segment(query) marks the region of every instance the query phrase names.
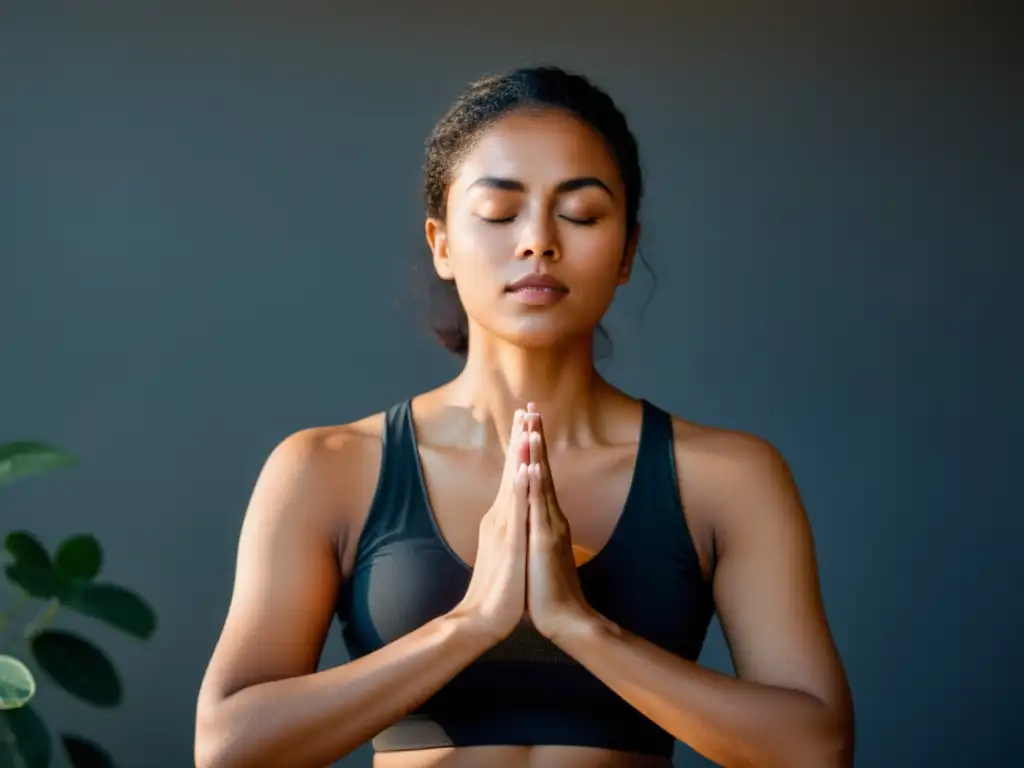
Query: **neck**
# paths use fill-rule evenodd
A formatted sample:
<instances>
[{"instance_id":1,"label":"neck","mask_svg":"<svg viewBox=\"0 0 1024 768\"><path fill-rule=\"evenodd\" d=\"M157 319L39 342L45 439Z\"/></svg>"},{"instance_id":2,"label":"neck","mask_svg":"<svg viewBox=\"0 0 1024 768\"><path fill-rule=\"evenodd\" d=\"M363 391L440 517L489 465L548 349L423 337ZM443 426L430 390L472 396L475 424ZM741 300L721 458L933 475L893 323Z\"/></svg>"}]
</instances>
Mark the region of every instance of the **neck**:
<instances>
[{"instance_id":1,"label":"neck","mask_svg":"<svg viewBox=\"0 0 1024 768\"><path fill-rule=\"evenodd\" d=\"M594 417L599 403L613 389L593 368L593 337L568 340L554 347L525 347L513 345L482 333L470 334L470 345L464 370L452 383L449 392L454 403L469 409L477 422L483 424L486 431L504 443L508 441L515 409L525 409L532 402L544 420L545 439L551 447L589 442L596 429Z\"/></svg>"}]
</instances>

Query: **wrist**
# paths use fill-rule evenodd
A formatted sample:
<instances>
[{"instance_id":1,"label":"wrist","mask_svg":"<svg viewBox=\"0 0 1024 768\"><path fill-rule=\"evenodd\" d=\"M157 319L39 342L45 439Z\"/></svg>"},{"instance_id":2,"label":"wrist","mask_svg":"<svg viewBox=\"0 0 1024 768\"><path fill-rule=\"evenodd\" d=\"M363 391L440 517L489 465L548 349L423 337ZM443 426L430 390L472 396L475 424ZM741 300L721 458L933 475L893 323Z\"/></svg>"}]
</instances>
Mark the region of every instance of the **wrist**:
<instances>
[{"instance_id":1,"label":"wrist","mask_svg":"<svg viewBox=\"0 0 1024 768\"><path fill-rule=\"evenodd\" d=\"M480 647L481 652L495 645L507 636L495 630L491 624L481 617L469 611L464 610L460 605L446 613L441 616L440 620L453 637L462 639L469 643Z\"/></svg>"},{"instance_id":2,"label":"wrist","mask_svg":"<svg viewBox=\"0 0 1024 768\"><path fill-rule=\"evenodd\" d=\"M597 639L605 635L614 635L620 630L614 623L592 609L569 612L560 617L558 621L553 623L550 631L546 633L550 641L564 651L568 646Z\"/></svg>"}]
</instances>

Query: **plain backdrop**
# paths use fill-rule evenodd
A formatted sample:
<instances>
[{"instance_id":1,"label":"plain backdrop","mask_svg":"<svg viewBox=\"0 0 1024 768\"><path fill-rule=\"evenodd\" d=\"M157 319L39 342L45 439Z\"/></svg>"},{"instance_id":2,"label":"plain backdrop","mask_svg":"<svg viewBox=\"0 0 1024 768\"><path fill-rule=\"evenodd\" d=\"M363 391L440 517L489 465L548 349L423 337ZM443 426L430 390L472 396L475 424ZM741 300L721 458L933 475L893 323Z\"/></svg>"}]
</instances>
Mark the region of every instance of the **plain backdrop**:
<instances>
[{"instance_id":1,"label":"plain backdrop","mask_svg":"<svg viewBox=\"0 0 1024 768\"><path fill-rule=\"evenodd\" d=\"M174 768L191 764L196 691L228 605L239 525L256 473L275 443L304 426L350 421L441 383L459 369L417 320L413 267L424 264L419 178L424 136L469 79L522 64L554 63L585 73L617 99L640 141L648 182L642 249L658 279L641 269L608 314L614 349L601 368L614 383L689 419L751 431L773 441L789 459L812 520L829 616L852 682L858 711L859 766L1000 766L1023 763L1019 663L1022 648L1020 434L1024 77L1016 19L987 17L981 4L934 3L915 13L905 4L804 4L614 2L420 3L0 3L0 439L46 439L78 453L81 468L11 487L1 500L6 529L30 527L52 546L68 533L94 531L106 546L106 577L132 585L156 605L161 626L147 645L69 617L112 653L124 675L127 701L118 711L96 711L42 681L38 705L53 726L71 726L108 746L123 767ZM715 623L701 662L730 671L727 648ZM326 646L324 666L344 661L336 625ZM706 764L680 745L679 765ZM365 748L341 764L368 766Z\"/></svg>"}]
</instances>

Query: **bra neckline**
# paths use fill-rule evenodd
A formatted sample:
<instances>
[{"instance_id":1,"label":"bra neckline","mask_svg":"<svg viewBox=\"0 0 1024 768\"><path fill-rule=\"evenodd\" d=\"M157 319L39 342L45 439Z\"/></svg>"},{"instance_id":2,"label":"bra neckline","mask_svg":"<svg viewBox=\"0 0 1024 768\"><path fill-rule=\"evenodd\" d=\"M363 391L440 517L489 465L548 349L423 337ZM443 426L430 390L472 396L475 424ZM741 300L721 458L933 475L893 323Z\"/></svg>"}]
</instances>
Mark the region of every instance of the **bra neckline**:
<instances>
[{"instance_id":1,"label":"bra neckline","mask_svg":"<svg viewBox=\"0 0 1024 768\"><path fill-rule=\"evenodd\" d=\"M631 507L635 506L633 502L642 459L646 453L652 430L650 424L653 414L653 407L646 399L640 398L642 408L640 433L629 486L625 500L607 541L592 557L577 566L577 570L581 575L590 570L600 560L604 560L620 538ZM406 430L410 437L410 446L418 483L418 492L434 534L450 558L468 572L473 573L475 566L468 563L454 550L440 529L427 489L412 412L411 399L404 404L402 416Z\"/></svg>"}]
</instances>

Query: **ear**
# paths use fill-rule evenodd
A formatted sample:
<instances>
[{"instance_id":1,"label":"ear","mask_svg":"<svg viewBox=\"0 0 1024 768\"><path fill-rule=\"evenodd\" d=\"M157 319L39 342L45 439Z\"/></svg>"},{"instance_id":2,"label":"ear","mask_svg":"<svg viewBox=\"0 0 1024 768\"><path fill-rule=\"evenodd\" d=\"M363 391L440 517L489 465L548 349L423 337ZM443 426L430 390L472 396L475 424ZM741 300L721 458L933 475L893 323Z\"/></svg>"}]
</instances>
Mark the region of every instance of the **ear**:
<instances>
[{"instance_id":1,"label":"ear","mask_svg":"<svg viewBox=\"0 0 1024 768\"><path fill-rule=\"evenodd\" d=\"M448 242L444 222L434 218L428 218L425 223L425 233L428 245L432 253L434 269L443 280L455 280L448 258Z\"/></svg>"},{"instance_id":2,"label":"ear","mask_svg":"<svg viewBox=\"0 0 1024 768\"><path fill-rule=\"evenodd\" d=\"M622 260L620 266L619 278L618 285L624 285L629 281L636 256L640 233L640 226L637 224L625 247Z\"/></svg>"}]
</instances>

